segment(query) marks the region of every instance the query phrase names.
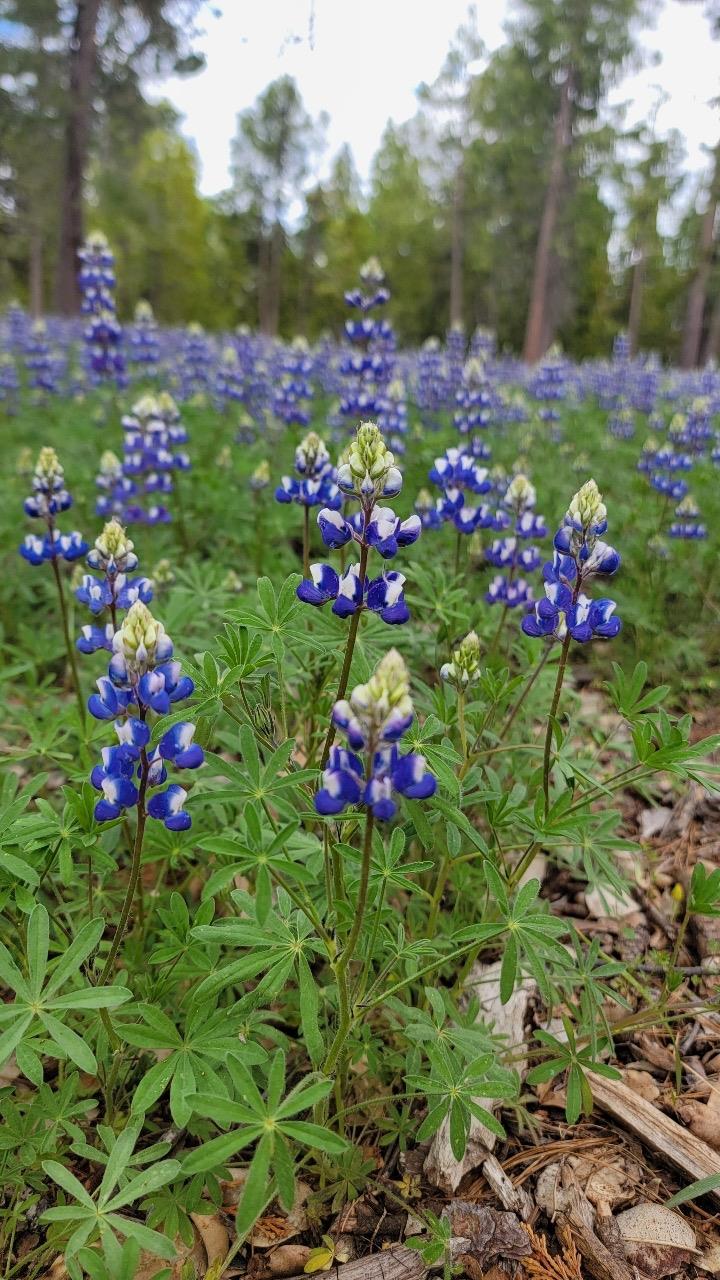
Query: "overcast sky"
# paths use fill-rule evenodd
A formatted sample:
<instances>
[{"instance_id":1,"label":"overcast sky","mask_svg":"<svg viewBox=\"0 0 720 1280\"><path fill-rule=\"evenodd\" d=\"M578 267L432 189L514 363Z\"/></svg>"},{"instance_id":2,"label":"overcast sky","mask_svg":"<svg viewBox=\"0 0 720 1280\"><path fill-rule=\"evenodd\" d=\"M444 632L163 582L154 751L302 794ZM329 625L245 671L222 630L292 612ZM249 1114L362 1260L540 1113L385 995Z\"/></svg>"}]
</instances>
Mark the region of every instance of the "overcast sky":
<instances>
[{"instance_id":1,"label":"overcast sky","mask_svg":"<svg viewBox=\"0 0 720 1280\"><path fill-rule=\"evenodd\" d=\"M308 110L315 116L325 109L330 115L326 161L347 141L361 176L366 178L388 118L400 123L415 114L415 86L436 76L454 32L467 16L467 0L314 0L221 0L222 9L203 17L204 32L198 43L207 60L203 72L185 80L175 78L156 84L153 95L166 97L183 113L183 133L194 142L200 159L202 192L213 195L229 185L230 146L238 111L248 107L270 81L285 73L295 77ZM698 173L707 165L701 146L716 142L719 129L718 110L708 104L719 92L720 43L712 43L702 5L675 0L661 0L661 11L654 28L643 32L648 51L656 51L661 61L625 79L613 94L613 102L629 101L628 124L646 117L662 92L670 96L658 115L659 132L676 127L685 138L688 170ZM478 30L489 50L503 42L503 25L512 13L512 0L477 0Z\"/></svg>"}]
</instances>

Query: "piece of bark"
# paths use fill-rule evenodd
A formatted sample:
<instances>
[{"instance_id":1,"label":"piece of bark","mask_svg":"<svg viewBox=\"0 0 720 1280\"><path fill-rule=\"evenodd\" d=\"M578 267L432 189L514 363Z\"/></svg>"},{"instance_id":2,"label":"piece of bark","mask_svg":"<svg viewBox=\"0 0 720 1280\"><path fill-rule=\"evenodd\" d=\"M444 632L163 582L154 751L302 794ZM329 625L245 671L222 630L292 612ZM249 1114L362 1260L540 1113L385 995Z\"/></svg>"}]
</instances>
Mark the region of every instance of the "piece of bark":
<instances>
[{"instance_id":1,"label":"piece of bark","mask_svg":"<svg viewBox=\"0 0 720 1280\"><path fill-rule=\"evenodd\" d=\"M482 1171L489 1185L505 1208L509 1211L514 1212L525 1222L529 1221L534 1211L534 1205L531 1197L523 1188L515 1185L506 1173L499 1162L493 1154L488 1154L482 1165Z\"/></svg>"},{"instance_id":2,"label":"piece of bark","mask_svg":"<svg viewBox=\"0 0 720 1280\"><path fill-rule=\"evenodd\" d=\"M526 1068L526 1054L518 1054L518 1047L524 1045L526 1039L525 1026L529 1005L536 991L536 985L532 979L524 979L515 989L509 1001L504 1006L500 1001L500 976L502 961L475 966L468 978L465 991L479 1000L478 1021L489 1025L512 1054L513 1066L522 1077ZM465 1174L481 1166L494 1147L497 1138L479 1121L472 1117L466 1149L463 1158L458 1161L452 1152L449 1135L449 1121L445 1119L434 1137L424 1167L425 1175L429 1182L449 1194L454 1193ZM478 1097L473 1101L488 1111L494 1111L499 1105L498 1100Z\"/></svg>"},{"instance_id":3,"label":"piece of bark","mask_svg":"<svg viewBox=\"0 0 720 1280\"><path fill-rule=\"evenodd\" d=\"M637 1280L637 1272L626 1263L619 1250L613 1249L603 1242L595 1231L593 1215L589 1203L576 1186L571 1186L568 1190L567 1206L557 1214L556 1223L557 1234L561 1242L566 1246L572 1239L584 1261L586 1272L597 1280Z\"/></svg>"},{"instance_id":4,"label":"piece of bark","mask_svg":"<svg viewBox=\"0 0 720 1280\"><path fill-rule=\"evenodd\" d=\"M466 1256L473 1258L483 1269L495 1259L521 1259L532 1253L532 1246L527 1232L513 1212L499 1212L488 1206L455 1199L443 1210L442 1219L449 1222L453 1233L450 1244L451 1255L454 1261Z\"/></svg>"},{"instance_id":5,"label":"piece of bark","mask_svg":"<svg viewBox=\"0 0 720 1280\"><path fill-rule=\"evenodd\" d=\"M428 1268L418 1251L401 1245L336 1266L322 1273L323 1280L327 1277L331 1280L421 1280L426 1275ZM308 1280L302 1273L289 1280Z\"/></svg>"},{"instance_id":6,"label":"piece of bark","mask_svg":"<svg viewBox=\"0 0 720 1280\"><path fill-rule=\"evenodd\" d=\"M720 1157L712 1148L644 1099L622 1082L605 1078L589 1071L588 1076L596 1103L625 1126L647 1146L660 1153L676 1168L682 1171L691 1182L720 1172ZM708 1193L720 1202L720 1188Z\"/></svg>"}]
</instances>

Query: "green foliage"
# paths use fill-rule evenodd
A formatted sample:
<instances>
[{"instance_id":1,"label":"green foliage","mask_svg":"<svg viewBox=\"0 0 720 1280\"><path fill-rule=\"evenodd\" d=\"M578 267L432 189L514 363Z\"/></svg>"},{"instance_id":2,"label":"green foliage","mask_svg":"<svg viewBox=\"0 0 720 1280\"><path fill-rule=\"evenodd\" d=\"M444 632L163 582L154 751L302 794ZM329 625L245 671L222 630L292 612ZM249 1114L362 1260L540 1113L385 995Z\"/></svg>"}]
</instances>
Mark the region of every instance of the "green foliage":
<instances>
[{"instance_id":1,"label":"green foliage","mask_svg":"<svg viewBox=\"0 0 720 1280\"><path fill-rule=\"evenodd\" d=\"M183 492L187 546L176 527L133 531L144 566L172 556L176 582L158 588L154 604L196 686L192 707L156 720L152 743L179 719L193 718L208 759L188 785L193 828L179 833L148 822L137 890L111 972L103 976L130 880L136 817L98 825L88 775L108 737L97 723L83 731L66 686L54 604L43 578L16 573L17 518L23 480L7 465L11 499L0 512L5 574L0 575L1 679L9 762L0 793L0 1056L20 1074L0 1092L0 1175L8 1192L0 1213L0 1242L11 1257L33 1216L39 1274L62 1252L72 1277L131 1276L146 1248L163 1274L177 1239L192 1240L192 1215L215 1212L229 1167L243 1170L237 1229L242 1238L274 1203L291 1206L299 1179L311 1185L319 1240L331 1214L374 1185L377 1149L390 1154L442 1134L460 1159L475 1123L501 1136L534 1119L518 1060L530 1056L528 1084L554 1081L566 1091L568 1122L591 1110L594 1076L614 1076L623 1054L621 1032L682 1017L683 945L691 918L720 912L719 872L698 862L693 869L675 944L657 983L642 964L584 934L548 885L623 892L634 846L624 833L619 799L627 785L646 797L695 779L716 790L715 736L697 742L687 709L711 689L712 672L675 661L692 640L701 653L716 653L712 548L679 546L662 573L642 553L657 524L657 510L639 497L632 445L615 441L608 459L603 416L590 404L564 411L595 466L615 477L606 498L625 564L616 581L626 628L613 644L574 652L551 727L546 769L543 744L558 668L555 649L546 654L484 604L485 568L474 560L454 573L454 543L442 529L406 553L413 621L391 633L375 615L362 614L347 687L363 682L392 642L408 661L416 716L400 747L423 755L439 783L429 801L403 800L393 821L368 827L363 806L321 819L312 804L348 635L348 623L299 604L296 509L242 502L249 475L272 446L274 470L289 469L298 436L293 430L234 452L228 471L214 462L236 425L200 405L186 408L196 454ZM7 421L7 447L62 437L82 528L93 531L91 480L99 444L91 400ZM523 442L549 523L568 507L566 454L549 451L531 423L497 434L497 461L510 470ZM495 1006L478 975L499 974L492 996L508 1004L528 979L537 985L540 1030L528 1049L497 1032ZM412 413L401 514L452 434L446 421L422 436ZM479 634L480 670L462 700L436 673L471 627ZM428 1218L419 1247L430 1262L447 1261L447 1224ZM80 670L85 695L103 666L89 656ZM241 595L224 583L231 564L246 581ZM671 632L662 616L683 585ZM542 885L532 864L540 852L550 868ZM578 672L603 701L577 693ZM707 478L708 522L718 500ZM250 586L256 561L265 572Z\"/></svg>"}]
</instances>

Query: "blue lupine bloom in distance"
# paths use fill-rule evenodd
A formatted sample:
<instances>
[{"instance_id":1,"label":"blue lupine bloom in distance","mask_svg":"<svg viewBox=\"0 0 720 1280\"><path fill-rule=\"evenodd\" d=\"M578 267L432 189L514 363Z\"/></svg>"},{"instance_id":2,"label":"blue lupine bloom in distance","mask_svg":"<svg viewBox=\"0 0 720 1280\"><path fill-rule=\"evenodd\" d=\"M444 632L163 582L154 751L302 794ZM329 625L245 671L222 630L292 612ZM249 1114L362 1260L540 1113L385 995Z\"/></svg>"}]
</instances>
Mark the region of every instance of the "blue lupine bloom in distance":
<instances>
[{"instance_id":1,"label":"blue lupine bloom in distance","mask_svg":"<svg viewBox=\"0 0 720 1280\"><path fill-rule=\"evenodd\" d=\"M311 506L319 505L337 510L341 506L342 498L336 482L335 472L326 446L321 438L314 432L309 432L297 447L295 454L295 468L300 478L284 476L275 493L276 500L282 503L296 503L300 505Z\"/></svg>"},{"instance_id":2,"label":"blue lupine bloom in distance","mask_svg":"<svg viewBox=\"0 0 720 1280\"><path fill-rule=\"evenodd\" d=\"M506 570L505 574L497 574L491 582L485 596L486 603L499 604L505 608L528 607L533 601L533 590L522 576L516 577L517 572L521 574L534 572L540 566L540 553L537 547L527 544L528 540L535 537L544 537L547 531L543 517L535 513L536 490L524 474L520 473L513 477L504 495L502 507L511 517L513 531L509 536L495 540L485 552L486 558L495 568Z\"/></svg>"},{"instance_id":3,"label":"blue lupine bloom in distance","mask_svg":"<svg viewBox=\"0 0 720 1280\"><path fill-rule=\"evenodd\" d=\"M612 575L620 565L620 555L599 537L607 528L607 511L594 480L590 480L575 494L561 526L555 535L553 560L545 564L543 571L545 595L523 619L522 628L527 635L534 637L551 637L564 640L567 635L582 643L598 638L612 638L620 632L621 622L615 613L616 603L606 598L593 600L582 589L594 575Z\"/></svg>"},{"instance_id":4,"label":"blue lupine bloom in distance","mask_svg":"<svg viewBox=\"0 0 720 1280\"><path fill-rule=\"evenodd\" d=\"M92 232L78 253L81 264L79 282L82 295L81 311L90 318L84 333L91 374L102 377L115 377L122 383L125 367L125 360L120 349L123 332L116 315L114 257L104 233Z\"/></svg>"},{"instance_id":5,"label":"blue lupine bloom in distance","mask_svg":"<svg viewBox=\"0 0 720 1280\"><path fill-rule=\"evenodd\" d=\"M337 701L333 710L333 722L346 736L348 748L334 746L322 776L322 785L315 797L316 811L325 817L342 813L349 806L365 805L377 820L388 821L395 815L398 806L393 796L398 793L412 799L426 799L435 792L437 783L423 756L413 752L401 754L397 745L412 723L414 715L405 663L396 650L390 650L380 662L367 684L355 687L348 700Z\"/></svg>"},{"instance_id":6,"label":"blue lupine bloom in distance","mask_svg":"<svg viewBox=\"0 0 720 1280\"><path fill-rule=\"evenodd\" d=\"M147 790L163 785L167 779L166 762L180 768L195 769L203 763L204 752L194 741L195 726L190 722L177 722L162 736L154 749L149 749L151 730L147 718L151 710L163 716L178 702L190 696L194 689L192 679L182 675L180 663L172 660L173 646L161 623L155 620L145 604L138 600L133 604L112 641L113 655L106 676L96 681L98 692L89 698L88 707L94 718L114 721L118 745L102 749L102 763L93 769L90 780L103 797L95 805L95 819L101 823L120 817L125 810L136 805ZM191 817L183 807L188 792L176 783L161 792L155 792L147 803L147 813L173 831L185 830L191 826Z\"/></svg>"},{"instance_id":7,"label":"blue lupine bloom in distance","mask_svg":"<svg viewBox=\"0 0 720 1280\"><path fill-rule=\"evenodd\" d=\"M683 540L692 540L703 539L708 536L706 526L699 521L700 510L695 501L690 495L686 495L675 508L675 515L678 519L670 525L669 533L672 538Z\"/></svg>"},{"instance_id":8,"label":"blue lupine bloom in distance","mask_svg":"<svg viewBox=\"0 0 720 1280\"><path fill-rule=\"evenodd\" d=\"M55 515L68 509L72 504L72 499L65 487L64 472L54 449L47 447L40 450L32 481L32 492L23 503L26 515L43 520L47 526L45 536L28 534L19 548L20 553L30 564L37 566L46 561L61 559L73 561L86 554L88 545L77 530L66 535L56 528Z\"/></svg>"}]
</instances>

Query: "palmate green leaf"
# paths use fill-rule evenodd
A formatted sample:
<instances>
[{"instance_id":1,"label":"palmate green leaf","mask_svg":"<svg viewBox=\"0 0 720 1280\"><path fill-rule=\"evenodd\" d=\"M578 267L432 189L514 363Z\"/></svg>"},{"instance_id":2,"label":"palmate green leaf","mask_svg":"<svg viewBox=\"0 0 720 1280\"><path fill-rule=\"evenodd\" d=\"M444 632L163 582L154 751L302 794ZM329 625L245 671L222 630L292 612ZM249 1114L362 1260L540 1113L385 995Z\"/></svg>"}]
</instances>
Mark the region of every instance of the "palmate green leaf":
<instances>
[{"instance_id":1,"label":"palmate green leaf","mask_svg":"<svg viewBox=\"0 0 720 1280\"><path fill-rule=\"evenodd\" d=\"M32 999L38 1000L47 970L47 963L49 948L49 915L44 905L38 904L32 912L28 922L27 931L27 959L29 974L29 982Z\"/></svg>"},{"instance_id":2,"label":"palmate green leaf","mask_svg":"<svg viewBox=\"0 0 720 1280\"><path fill-rule=\"evenodd\" d=\"M299 998L301 1026L304 1040L312 1065L318 1067L322 1059L324 1048L323 1038L319 1026L319 992L305 955L301 953L298 957Z\"/></svg>"},{"instance_id":3,"label":"palmate green leaf","mask_svg":"<svg viewBox=\"0 0 720 1280\"><path fill-rule=\"evenodd\" d=\"M20 1013L12 1024L0 1037L0 1065L4 1065L20 1042L33 1021L33 1013Z\"/></svg>"},{"instance_id":4,"label":"palmate green leaf","mask_svg":"<svg viewBox=\"0 0 720 1280\"><path fill-rule=\"evenodd\" d=\"M279 1126L281 1132L303 1145L324 1151L329 1154L339 1155L347 1150L349 1145L346 1139L326 1128L309 1122L283 1120Z\"/></svg>"},{"instance_id":5,"label":"palmate green leaf","mask_svg":"<svg viewBox=\"0 0 720 1280\"><path fill-rule=\"evenodd\" d=\"M84 1040L58 1019L47 1012L41 1012L39 1016L41 1022L54 1042L61 1051L61 1055L66 1055L83 1071L94 1073L97 1069L97 1063L94 1054Z\"/></svg>"},{"instance_id":6,"label":"palmate green leaf","mask_svg":"<svg viewBox=\"0 0 720 1280\"><path fill-rule=\"evenodd\" d=\"M172 1159L159 1162L137 1174L120 1192L104 1205L106 1212L111 1213L135 1202L150 1194L173 1180L179 1174L181 1167L179 1160Z\"/></svg>"},{"instance_id":7,"label":"palmate green leaf","mask_svg":"<svg viewBox=\"0 0 720 1280\"><path fill-rule=\"evenodd\" d=\"M224 1168L231 1159L252 1142L262 1133L262 1125L254 1125L250 1127L235 1130L211 1139L187 1154L181 1162L183 1175L190 1175Z\"/></svg>"},{"instance_id":8,"label":"palmate green leaf","mask_svg":"<svg viewBox=\"0 0 720 1280\"><path fill-rule=\"evenodd\" d=\"M15 854L3 849L0 853L0 870L34 887L38 886L40 882L39 874L32 865Z\"/></svg>"},{"instance_id":9,"label":"palmate green leaf","mask_svg":"<svg viewBox=\"0 0 720 1280\"><path fill-rule=\"evenodd\" d=\"M171 1261L176 1258L177 1252L174 1244L164 1235L133 1219L131 1220L111 1211L107 1216L107 1222L114 1230L125 1237L131 1237L137 1240L141 1248L145 1250L152 1255Z\"/></svg>"},{"instance_id":10,"label":"palmate green leaf","mask_svg":"<svg viewBox=\"0 0 720 1280\"><path fill-rule=\"evenodd\" d=\"M89 1193L71 1171L57 1161L48 1160L43 1162L42 1166L47 1175L74 1199L94 1213L96 1206Z\"/></svg>"},{"instance_id":11,"label":"palmate green leaf","mask_svg":"<svg viewBox=\"0 0 720 1280\"><path fill-rule=\"evenodd\" d=\"M262 1213L270 1197L270 1190L268 1184L270 1166L273 1150L272 1138L267 1133L259 1142L249 1167L242 1197L236 1211L235 1226L239 1238L243 1238L249 1231Z\"/></svg>"},{"instance_id":12,"label":"palmate green leaf","mask_svg":"<svg viewBox=\"0 0 720 1280\"><path fill-rule=\"evenodd\" d=\"M0 941L0 978L7 987L14 992L24 1001L30 1002L32 998L28 985L7 947Z\"/></svg>"}]
</instances>

